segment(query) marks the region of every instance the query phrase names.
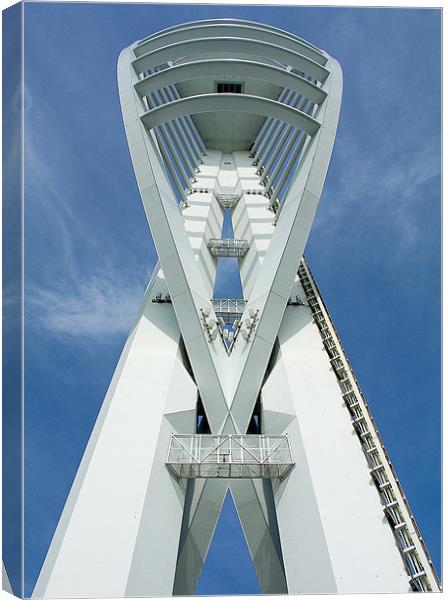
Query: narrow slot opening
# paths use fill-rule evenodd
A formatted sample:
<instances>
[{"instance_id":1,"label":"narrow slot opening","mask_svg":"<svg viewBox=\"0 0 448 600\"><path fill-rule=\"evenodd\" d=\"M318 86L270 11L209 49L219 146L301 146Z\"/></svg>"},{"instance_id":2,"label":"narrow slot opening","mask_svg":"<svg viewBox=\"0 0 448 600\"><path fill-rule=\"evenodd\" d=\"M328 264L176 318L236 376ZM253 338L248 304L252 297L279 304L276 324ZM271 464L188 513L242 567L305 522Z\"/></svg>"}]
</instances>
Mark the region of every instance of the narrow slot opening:
<instances>
[{"instance_id":1,"label":"narrow slot opening","mask_svg":"<svg viewBox=\"0 0 448 600\"><path fill-rule=\"evenodd\" d=\"M217 82L216 87L217 94L218 93L242 93L242 83L232 82Z\"/></svg>"},{"instance_id":2,"label":"narrow slot opening","mask_svg":"<svg viewBox=\"0 0 448 600\"><path fill-rule=\"evenodd\" d=\"M196 411L196 434L211 434L211 430L209 425L205 411L200 395L198 393L198 397Z\"/></svg>"}]
</instances>

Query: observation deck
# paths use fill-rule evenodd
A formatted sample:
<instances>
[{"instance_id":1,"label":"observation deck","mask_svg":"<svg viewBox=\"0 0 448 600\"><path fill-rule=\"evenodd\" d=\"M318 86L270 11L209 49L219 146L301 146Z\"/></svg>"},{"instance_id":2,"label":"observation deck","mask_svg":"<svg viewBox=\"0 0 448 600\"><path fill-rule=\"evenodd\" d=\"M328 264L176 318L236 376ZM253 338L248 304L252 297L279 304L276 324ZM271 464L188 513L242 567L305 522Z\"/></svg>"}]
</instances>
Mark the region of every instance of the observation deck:
<instances>
[{"instance_id":1,"label":"observation deck","mask_svg":"<svg viewBox=\"0 0 448 600\"><path fill-rule=\"evenodd\" d=\"M283 478L291 471L294 466L288 435L176 435L171 436L168 458L165 465L179 478L229 478L264 479Z\"/></svg>"},{"instance_id":2,"label":"observation deck","mask_svg":"<svg viewBox=\"0 0 448 600\"><path fill-rule=\"evenodd\" d=\"M228 208L231 210L237 205L241 197L241 194L226 194L222 193L220 194L216 193L215 196L217 200L223 209Z\"/></svg>"},{"instance_id":3,"label":"observation deck","mask_svg":"<svg viewBox=\"0 0 448 600\"><path fill-rule=\"evenodd\" d=\"M241 259L244 257L249 248L249 244L247 240L241 239L224 238L222 239L211 238L208 243L208 247L214 257L231 257Z\"/></svg>"},{"instance_id":4,"label":"observation deck","mask_svg":"<svg viewBox=\"0 0 448 600\"><path fill-rule=\"evenodd\" d=\"M243 299L233 299L228 298L224 299L212 299L213 308L215 313L218 318L220 317L223 319L224 323L233 324L235 320L240 320L242 315L244 312L247 301Z\"/></svg>"}]
</instances>

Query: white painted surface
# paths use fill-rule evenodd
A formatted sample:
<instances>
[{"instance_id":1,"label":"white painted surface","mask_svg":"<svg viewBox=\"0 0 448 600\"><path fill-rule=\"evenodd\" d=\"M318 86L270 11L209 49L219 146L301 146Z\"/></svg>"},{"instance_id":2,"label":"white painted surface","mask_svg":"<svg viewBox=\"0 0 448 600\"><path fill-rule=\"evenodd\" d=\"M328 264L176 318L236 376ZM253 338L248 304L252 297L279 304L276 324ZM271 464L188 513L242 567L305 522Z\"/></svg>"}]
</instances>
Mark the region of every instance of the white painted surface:
<instances>
[{"instance_id":1,"label":"white painted surface","mask_svg":"<svg viewBox=\"0 0 448 600\"><path fill-rule=\"evenodd\" d=\"M279 333L280 357L263 390L264 426L269 433L289 433L296 466L287 483L279 489L276 497L278 518L289 589L291 593L357 593L410 592L408 579L390 527L385 518L378 495L358 439L353 429L349 413L342 398L340 388L309 308L292 306L287 308ZM288 423L282 415L290 415L294 418Z\"/></svg>"},{"instance_id":2,"label":"white painted surface","mask_svg":"<svg viewBox=\"0 0 448 600\"><path fill-rule=\"evenodd\" d=\"M85 597L124 596L128 585L132 590L139 579L142 547L151 547L153 556L150 568L145 570L146 578L141 580L141 591L171 596L183 508L183 490L171 478L164 465L170 432L176 430L174 417L183 417L188 413L188 429L194 432L196 401L196 387L180 361L178 345L180 333L171 304L151 303L154 289L160 289L161 282L156 278L146 294L146 305L124 349L79 469L33 595L37 597ZM173 565L164 578L160 578L160 571L153 569L159 560L161 565ZM147 508L148 498L153 499L150 516ZM187 423L182 419L182 432Z\"/></svg>"}]
</instances>

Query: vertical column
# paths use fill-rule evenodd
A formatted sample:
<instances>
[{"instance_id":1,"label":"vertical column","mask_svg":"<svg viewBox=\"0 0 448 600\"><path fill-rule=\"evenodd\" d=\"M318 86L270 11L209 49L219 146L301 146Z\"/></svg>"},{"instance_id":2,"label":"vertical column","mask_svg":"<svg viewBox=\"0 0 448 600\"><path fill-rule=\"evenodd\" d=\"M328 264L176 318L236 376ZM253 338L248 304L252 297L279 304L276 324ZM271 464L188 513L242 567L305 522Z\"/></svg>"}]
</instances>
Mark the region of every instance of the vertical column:
<instances>
[{"instance_id":1,"label":"vertical column","mask_svg":"<svg viewBox=\"0 0 448 600\"><path fill-rule=\"evenodd\" d=\"M368 468L342 399L338 379L331 366L309 306L287 306L278 335L280 347L276 363L262 391L263 414L262 421L265 432L275 434L288 433L296 467L282 484L275 490L276 506L289 593L322 593L409 592L410 588L404 566L384 515ZM305 297L299 285L295 290L301 298Z\"/></svg>"},{"instance_id":2,"label":"vertical column","mask_svg":"<svg viewBox=\"0 0 448 600\"><path fill-rule=\"evenodd\" d=\"M201 168L201 172L197 174L196 181L193 185L187 198L187 205L183 212L185 227L202 275L206 283L209 298L212 298L216 273L216 263L208 250L207 243L210 238L220 238L223 220L223 212L215 198L213 192L215 188L222 157L222 153L218 151L209 151Z\"/></svg>"},{"instance_id":3,"label":"vertical column","mask_svg":"<svg viewBox=\"0 0 448 600\"><path fill-rule=\"evenodd\" d=\"M238 185L237 189L241 191L242 196L232 213L232 221L236 238L247 239L249 243L249 250L240 264L241 279L245 298L248 298L270 243L273 232L274 214L269 209L269 201L264 195L264 187L260 184L258 176L250 158L243 152L235 152L234 157L238 175ZM249 190L258 191L261 193L245 193Z\"/></svg>"},{"instance_id":4,"label":"vertical column","mask_svg":"<svg viewBox=\"0 0 448 600\"><path fill-rule=\"evenodd\" d=\"M127 341L89 441L34 591L34 597L122 597L126 595L172 595L185 492L184 485L174 479L164 465L171 432L195 433L197 388L183 365L179 347L180 333L171 303L153 303L152 299L157 291L167 292L166 282L160 273L148 288L140 315Z\"/></svg>"}]
</instances>

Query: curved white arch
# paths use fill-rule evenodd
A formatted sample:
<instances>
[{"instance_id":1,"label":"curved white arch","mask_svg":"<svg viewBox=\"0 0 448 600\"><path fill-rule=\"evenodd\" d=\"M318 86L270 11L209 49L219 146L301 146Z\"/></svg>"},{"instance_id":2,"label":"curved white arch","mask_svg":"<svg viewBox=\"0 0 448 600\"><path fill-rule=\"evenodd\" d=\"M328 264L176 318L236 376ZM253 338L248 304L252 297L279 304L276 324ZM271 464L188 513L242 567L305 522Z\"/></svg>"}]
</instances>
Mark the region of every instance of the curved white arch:
<instances>
[{"instance_id":1,"label":"curved white arch","mask_svg":"<svg viewBox=\"0 0 448 600\"><path fill-rule=\"evenodd\" d=\"M218 38L207 38L190 40L169 45L147 53L134 60L132 64L137 73L140 74L155 66L168 61L197 54L210 56L222 54L240 54L271 59L291 66L305 72L320 82L324 82L329 74L328 69L306 57L290 50L282 48L270 43L234 37L220 37Z\"/></svg>"},{"instance_id":2,"label":"curved white arch","mask_svg":"<svg viewBox=\"0 0 448 600\"><path fill-rule=\"evenodd\" d=\"M199 38L212 37L236 37L248 39L253 39L275 44L292 51L297 52L324 66L327 61L325 56L299 41L291 38L281 33L265 29L251 24L241 23L236 24L232 23L208 23L206 24L196 25L186 28L182 28L167 32L154 37L133 49L136 56L141 56L146 53L167 45Z\"/></svg>"},{"instance_id":3,"label":"curved white arch","mask_svg":"<svg viewBox=\"0 0 448 600\"><path fill-rule=\"evenodd\" d=\"M264 30L279 33L293 40L298 41L319 53L328 58L328 54L324 51L306 40L298 36L280 28L253 21L242 19L226 18L220 19L216 19L198 20L180 24L166 28L157 32L138 41L135 47L143 44L147 41L169 32L193 27L198 25L207 24L243 24L255 26L264 29Z\"/></svg>"},{"instance_id":4,"label":"curved white arch","mask_svg":"<svg viewBox=\"0 0 448 600\"><path fill-rule=\"evenodd\" d=\"M274 100L243 94L201 94L174 101L148 111L141 116L141 120L147 129L152 129L161 124L183 116L208 112L229 111L252 113L274 118L287 123L311 136L317 133L321 123L297 109Z\"/></svg>"},{"instance_id":5,"label":"curved white arch","mask_svg":"<svg viewBox=\"0 0 448 600\"><path fill-rule=\"evenodd\" d=\"M136 83L135 88L141 97L158 89L169 85L200 78L210 78L210 73L217 76L231 75L260 80L274 84L296 91L320 105L326 99L326 92L311 82L289 71L263 63L246 60L234 59L211 59L179 64L148 76Z\"/></svg>"}]
</instances>

